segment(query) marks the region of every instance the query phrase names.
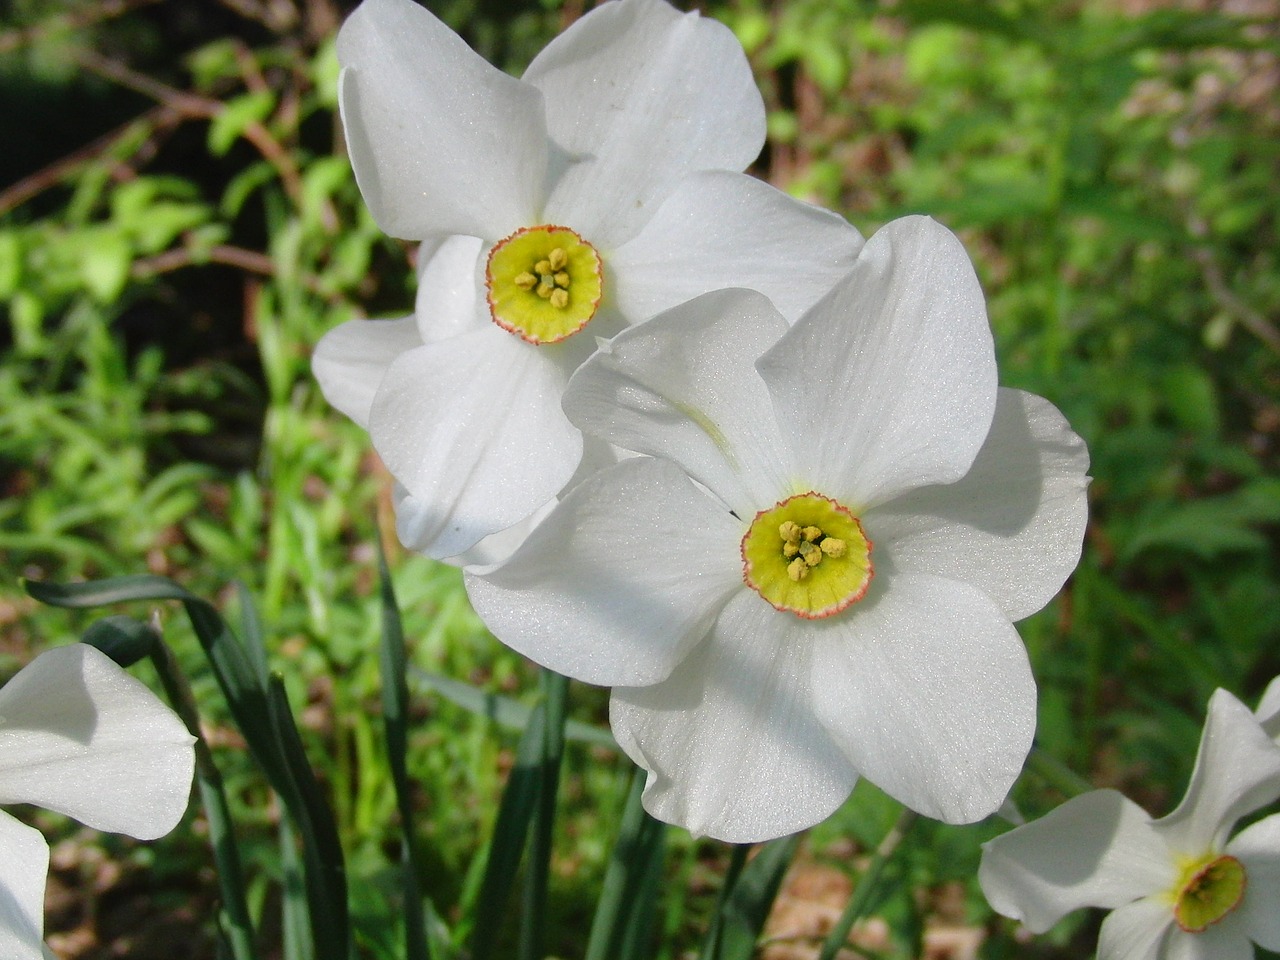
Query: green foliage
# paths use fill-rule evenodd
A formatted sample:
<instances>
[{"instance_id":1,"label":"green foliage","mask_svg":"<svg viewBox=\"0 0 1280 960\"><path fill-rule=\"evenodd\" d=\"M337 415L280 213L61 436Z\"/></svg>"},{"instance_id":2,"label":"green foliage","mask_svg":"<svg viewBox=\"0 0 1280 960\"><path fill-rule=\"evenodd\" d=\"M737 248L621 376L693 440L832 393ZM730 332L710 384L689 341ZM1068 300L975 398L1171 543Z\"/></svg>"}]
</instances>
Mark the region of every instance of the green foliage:
<instances>
[{"instance_id":1,"label":"green foliage","mask_svg":"<svg viewBox=\"0 0 1280 960\"><path fill-rule=\"evenodd\" d=\"M545 903L548 952L597 956L672 956L698 949L713 913L685 884L717 889L729 855L650 822L605 725L602 693L570 690L557 803L563 827L550 841L531 808L499 813L499 797L545 792L547 698L519 658L497 646L467 606L456 571L394 552L384 477L361 431L326 406L309 373L309 352L325 331L354 316L403 314L412 308L413 251L381 234L363 206L337 135L333 25L201 13L184 29L146 11L61 0L10 5L0 36L0 91L27 135L2 162L13 185L0 194L0 350L0 549L10 572L63 580L153 571L240 615L246 673L278 722L286 699L300 708L299 742L317 769L351 873L353 937L362 956L403 956L405 938L440 957L537 941L500 908L528 876L527 836L539 828L551 886L525 904ZM866 0L712 3L747 48L768 103L770 141L757 172L790 191L841 210L864 232L903 212L928 212L961 233L983 277L1005 385L1029 388L1058 404L1090 444L1094 511L1081 567L1059 601L1021 625L1040 686L1040 748L1096 782L1120 786L1155 813L1167 812L1187 781L1204 704L1215 685L1252 698L1280 667L1278 528L1280 521L1280 266L1275 24L1151 4L1138 15L1113 2ZM956 830L922 822L887 866L871 906L890 926L888 956L919 956L935 893L959 884L967 922L990 925L972 878L988 825ZM258 773L234 748L212 740L229 810L243 836L248 910L255 926L283 898L285 956L306 956L306 864L280 857L279 823ZM553 1L507 9L453 0L437 11L486 57L520 70L569 14ZM800 856L850 874L894 824L893 802L867 785L802 844ZM745 955L789 858L767 847L725 889L724 955ZM84 626L81 620L33 610L13 584L0 590L7 653ZM175 623L165 634L216 732L230 727L196 631ZM1063 781L1031 775L1015 797L1030 816L1060 800ZM1091 930L1079 920L1061 926L1034 956L1080 956ZM376 650L403 654L408 687L383 687ZM1029 956L1006 926L991 926L987 956ZM408 931L397 905L423 895L422 930ZM392 588L403 613L402 647L385 619ZM263 616L240 594L219 594L229 574L244 579ZM379 542L393 549L383 589L375 573ZM375 716L381 696L393 733Z\"/></svg>"}]
</instances>

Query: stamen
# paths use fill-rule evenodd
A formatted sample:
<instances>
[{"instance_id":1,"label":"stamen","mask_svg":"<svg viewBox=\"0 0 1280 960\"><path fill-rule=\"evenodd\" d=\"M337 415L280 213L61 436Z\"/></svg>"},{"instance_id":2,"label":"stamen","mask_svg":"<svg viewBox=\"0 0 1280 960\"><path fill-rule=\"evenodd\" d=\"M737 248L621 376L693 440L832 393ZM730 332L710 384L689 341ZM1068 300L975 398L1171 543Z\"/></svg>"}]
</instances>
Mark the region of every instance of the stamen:
<instances>
[{"instance_id":1,"label":"stamen","mask_svg":"<svg viewBox=\"0 0 1280 960\"><path fill-rule=\"evenodd\" d=\"M554 343L574 334L592 319L600 303L603 291L603 267L599 256L592 246L567 227L541 226L522 229L494 246L490 253L486 269L487 297L494 322L534 344Z\"/></svg>"},{"instance_id":2,"label":"stamen","mask_svg":"<svg viewBox=\"0 0 1280 960\"><path fill-rule=\"evenodd\" d=\"M819 545L822 552L833 558L838 558L844 555L848 546L845 541L834 537L825 537Z\"/></svg>"},{"instance_id":3,"label":"stamen","mask_svg":"<svg viewBox=\"0 0 1280 960\"><path fill-rule=\"evenodd\" d=\"M741 547L744 564L744 581L777 609L813 620L838 613L863 597L872 579L871 542L867 539L857 518L842 504L813 492L792 497L757 515L744 536Z\"/></svg>"}]
</instances>

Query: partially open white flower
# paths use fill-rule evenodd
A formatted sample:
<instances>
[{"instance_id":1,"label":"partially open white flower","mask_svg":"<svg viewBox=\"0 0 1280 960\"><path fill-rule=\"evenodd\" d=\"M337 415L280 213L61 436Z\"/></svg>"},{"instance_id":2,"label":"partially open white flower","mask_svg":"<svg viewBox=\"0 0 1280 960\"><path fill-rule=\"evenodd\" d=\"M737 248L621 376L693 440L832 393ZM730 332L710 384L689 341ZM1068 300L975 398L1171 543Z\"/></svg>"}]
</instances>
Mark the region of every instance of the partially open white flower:
<instances>
[{"instance_id":1,"label":"partially open white flower","mask_svg":"<svg viewBox=\"0 0 1280 960\"><path fill-rule=\"evenodd\" d=\"M1255 717L1272 739L1280 743L1280 675L1271 681L1264 693L1255 712Z\"/></svg>"},{"instance_id":2,"label":"partially open white flower","mask_svg":"<svg viewBox=\"0 0 1280 960\"><path fill-rule=\"evenodd\" d=\"M1068 801L1044 817L986 843L978 880L996 911L1022 921L1033 932L1044 932L1068 912L1088 906L1113 909L1101 926L1098 960L1252 960L1254 944L1280 951L1280 814L1264 818L1231 838L1236 821L1280 797L1280 752L1245 706L1222 689L1212 697L1192 779L1184 799L1174 812L1158 821L1115 790L1092 791Z\"/></svg>"},{"instance_id":3,"label":"partially open white flower","mask_svg":"<svg viewBox=\"0 0 1280 960\"><path fill-rule=\"evenodd\" d=\"M545 48L518 81L489 65L442 23L412 0L364 0L339 33L342 116L357 180L377 223L394 236L422 241L415 315L401 320L346 323L318 344L313 367L329 402L369 430L376 450L401 486L399 531L411 547L445 559L526 518L560 492L582 459L582 435L563 415L559 399L569 375L594 349L594 341L706 291L737 285L763 290L790 320L812 304L850 267L863 239L842 218L794 199L740 172L756 158L764 142L765 111L742 49L724 24L678 12L661 0L619 0L598 6Z\"/></svg>"},{"instance_id":4,"label":"partially open white flower","mask_svg":"<svg viewBox=\"0 0 1280 960\"><path fill-rule=\"evenodd\" d=\"M707 294L620 335L578 371L565 396L566 411L584 431L645 455L601 471L570 492L505 564L466 577L473 606L500 639L554 670L613 689L610 720L621 747L650 773L643 800L651 814L699 833L741 843L782 835L815 824L843 801L861 774L919 812L951 822L975 821L1000 807L1029 750L1035 722L1035 691L1024 648L1011 623L1048 603L1078 561L1086 515L1087 451L1056 410L1038 396L997 388L993 346L978 280L957 238L930 219L917 217L891 222L866 244L851 274L791 328L764 296L742 289Z\"/></svg>"},{"instance_id":5,"label":"partially open white flower","mask_svg":"<svg viewBox=\"0 0 1280 960\"><path fill-rule=\"evenodd\" d=\"M163 704L149 689L92 646L73 644L43 652L0 689L0 803L31 803L72 817L96 829L124 833L140 839L154 839L173 829L187 807L194 764L193 739L175 713ZM0 811L0 956L8 960L42 960L43 901L49 856L48 845L38 831Z\"/></svg>"}]
</instances>

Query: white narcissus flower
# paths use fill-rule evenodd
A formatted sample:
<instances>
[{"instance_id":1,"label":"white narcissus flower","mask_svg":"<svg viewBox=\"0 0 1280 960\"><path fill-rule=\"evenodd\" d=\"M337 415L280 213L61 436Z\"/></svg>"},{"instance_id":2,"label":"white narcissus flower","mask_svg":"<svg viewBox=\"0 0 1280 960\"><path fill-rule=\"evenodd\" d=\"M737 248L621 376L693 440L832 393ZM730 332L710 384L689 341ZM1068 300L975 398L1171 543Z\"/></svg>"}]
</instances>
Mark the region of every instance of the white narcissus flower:
<instances>
[{"instance_id":1,"label":"white narcissus flower","mask_svg":"<svg viewBox=\"0 0 1280 960\"><path fill-rule=\"evenodd\" d=\"M1276 676L1268 685L1255 712L1255 717L1272 739L1280 743L1280 676Z\"/></svg>"},{"instance_id":2,"label":"white narcissus flower","mask_svg":"<svg viewBox=\"0 0 1280 960\"><path fill-rule=\"evenodd\" d=\"M398 532L410 547L446 559L531 515L561 491L582 460L582 437L561 411L560 395L570 374L602 338L699 294L730 285L765 291L788 319L795 319L849 269L863 240L841 217L802 203L740 172L758 156L765 139L765 110L742 49L726 26L693 14L681 14L661 0L619 0L596 7L545 48L518 81L489 65L442 23L411 0L365 0L339 32L342 119L358 184L378 224L393 236L421 241L416 315L398 320L349 322L330 332L317 346L313 367L328 401L369 430L375 448L397 481Z\"/></svg>"},{"instance_id":3,"label":"white narcissus flower","mask_svg":"<svg viewBox=\"0 0 1280 960\"><path fill-rule=\"evenodd\" d=\"M68 815L96 829L122 833L141 839L153 839L171 831L186 810L194 765L193 738L177 716L145 686L96 649L82 643L44 651L0 689L0 803L29 803ZM43 902L49 856L47 843L37 830L0 811L0 956L8 960L42 960Z\"/></svg>"},{"instance_id":4,"label":"white narcissus flower","mask_svg":"<svg viewBox=\"0 0 1280 960\"><path fill-rule=\"evenodd\" d=\"M1032 932L1044 932L1068 912L1089 906L1113 909L1102 925L1097 953L1099 960L1252 960L1254 943L1272 951L1280 949L1280 815L1269 816L1231 837L1236 821L1280 797L1280 752L1245 706L1222 689L1212 697L1191 783L1176 811L1156 821L1115 790L1096 790L1071 799L1044 817L986 843L978 879L994 910L1023 922Z\"/></svg>"},{"instance_id":5,"label":"white narcissus flower","mask_svg":"<svg viewBox=\"0 0 1280 960\"><path fill-rule=\"evenodd\" d=\"M890 223L867 242L851 274L792 327L762 295L742 289L709 293L620 335L578 371L564 396L567 413L586 432L645 455L602 470L569 493L506 563L465 577L474 608L499 638L547 667L589 682L613 686L610 721L622 749L649 772L643 802L654 816L730 842L758 841L809 827L837 808L861 774L917 811L950 822L974 821L999 809L1029 750L1035 723L1035 691L1024 647L1011 623L1047 604L1078 561L1086 516L1087 452L1060 414L1039 396L997 388L993 345L978 280L959 241L934 221L918 216Z\"/></svg>"}]
</instances>

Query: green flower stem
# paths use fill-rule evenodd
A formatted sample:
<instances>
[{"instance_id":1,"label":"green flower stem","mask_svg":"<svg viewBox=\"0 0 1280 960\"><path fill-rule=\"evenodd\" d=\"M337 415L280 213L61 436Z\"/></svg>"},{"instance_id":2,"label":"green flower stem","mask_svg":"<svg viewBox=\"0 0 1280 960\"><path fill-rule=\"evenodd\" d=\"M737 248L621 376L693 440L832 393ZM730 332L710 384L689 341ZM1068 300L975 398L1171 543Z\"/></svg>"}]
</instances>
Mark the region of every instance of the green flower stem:
<instances>
[{"instance_id":1,"label":"green flower stem","mask_svg":"<svg viewBox=\"0 0 1280 960\"><path fill-rule=\"evenodd\" d=\"M1037 746L1033 748L1028 757L1028 767L1043 780L1069 798L1080 795L1095 789L1093 785L1072 770L1063 762Z\"/></svg>"},{"instance_id":2,"label":"green flower stem","mask_svg":"<svg viewBox=\"0 0 1280 960\"><path fill-rule=\"evenodd\" d=\"M232 821L220 773L213 761L212 754L201 734L197 707L190 685L157 628L150 656L166 694L176 712L194 738L196 778L209 827L213 854L216 862L226 924L225 932L234 960L255 960L254 932L244 895L245 885Z\"/></svg>"},{"instance_id":3,"label":"green flower stem","mask_svg":"<svg viewBox=\"0 0 1280 960\"><path fill-rule=\"evenodd\" d=\"M841 917L824 942L818 960L834 960L839 950L845 946L850 932L855 924L870 906L883 868L918 818L914 811L904 808L879 845L858 882Z\"/></svg>"}]
</instances>

